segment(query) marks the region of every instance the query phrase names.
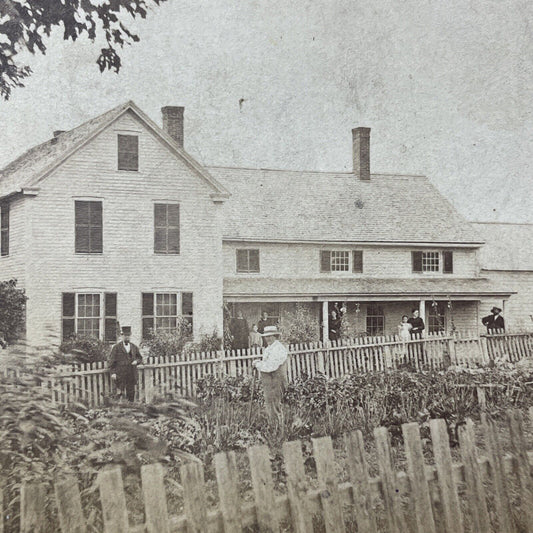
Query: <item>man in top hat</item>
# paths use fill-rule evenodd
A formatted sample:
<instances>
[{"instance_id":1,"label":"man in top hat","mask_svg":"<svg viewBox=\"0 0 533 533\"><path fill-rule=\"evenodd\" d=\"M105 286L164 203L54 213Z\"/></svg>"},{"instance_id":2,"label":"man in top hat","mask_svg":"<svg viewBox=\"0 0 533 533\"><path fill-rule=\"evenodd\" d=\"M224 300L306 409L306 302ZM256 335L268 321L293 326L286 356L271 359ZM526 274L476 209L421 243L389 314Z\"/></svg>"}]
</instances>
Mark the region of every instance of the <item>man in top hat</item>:
<instances>
[{"instance_id":1,"label":"man in top hat","mask_svg":"<svg viewBox=\"0 0 533 533\"><path fill-rule=\"evenodd\" d=\"M501 308L494 306L491 310L491 314L486 316L482 318L482 323L487 329L487 333L490 334L497 333L499 329L503 332L505 328L504 318L501 314L502 310Z\"/></svg>"},{"instance_id":2,"label":"man in top hat","mask_svg":"<svg viewBox=\"0 0 533 533\"><path fill-rule=\"evenodd\" d=\"M142 357L137 346L130 342L131 330L131 326L124 326L121 331L122 340L113 346L109 358L109 368L111 372L111 377L116 383L117 387L121 392L125 390L127 401L133 401L135 396L135 385L137 381L137 371L136 366L142 363Z\"/></svg>"},{"instance_id":3,"label":"man in top hat","mask_svg":"<svg viewBox=\"0 0 533 533\"><path fill-rule=\"evenodd\" d=\"M280 333L276 325L269 325L264 327L263 333L261 335L268 345L264 350L260 361L254 361L254 366L261 374L261 380L263 388L266 409L270 418L279 417L281 414L281 402L283 393L287 385L287 363L288 353L287 349L278 339Z\"/></svg>"}]
</instances>

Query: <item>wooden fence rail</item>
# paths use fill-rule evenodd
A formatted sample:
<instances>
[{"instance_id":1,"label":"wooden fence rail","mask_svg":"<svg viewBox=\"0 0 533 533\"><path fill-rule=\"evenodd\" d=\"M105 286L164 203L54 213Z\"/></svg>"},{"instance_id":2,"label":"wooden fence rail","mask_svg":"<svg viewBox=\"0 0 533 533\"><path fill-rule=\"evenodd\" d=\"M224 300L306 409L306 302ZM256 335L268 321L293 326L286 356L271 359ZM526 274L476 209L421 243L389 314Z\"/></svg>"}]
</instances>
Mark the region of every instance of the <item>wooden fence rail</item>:
<instances>
[{"instance_id":1,"label":"wooden fence rail","mask_svg":"<svg viewBox=\"0 0 533 533\"><path fill-rule=\"evenodd\" d=\"M347 435L339 443L342 448L336 455L330 436L311 439L315 469L305 468L302 441L287 442L282 446L283 464L282 473L273 477L270 450L261 444L247 449L253 500L245 502L239 488L246 469L239 467L235 451L219 453L213 457L217 491L208 500L204 466L201 462L185 463L180 469L183 511L177 516L167 504L163 466L159 464L143 465L140 473L145 520L143 524L130 524L120 466L114 466L99 472L97 477L104 533L148 532L152 533L189 532L208 532L237 533L250 526L259 531L278 531L342 533L356 530L361 532L474 533L533 531L533 479L531 475L533 453L529 451L522 412L516 410L507 412L508 435L502 437L494 422L484 415L479 432L484 443L484 456L476 445L474 425L470 419L459 429L460 462L453 462L446 421L430 420L431 446L423 443L417 422L402 425L406 470L399 468L398 453L392 454L391 437L386 428L375 428L374 433L375 454L367 453L360 430ZM65 533L94 531L94 523L88 524L85 517L95 517L99 510L84 508L77 481L71 474L56 480L53 490L43 483L22 483L20 491L20 532L25 533L59 530ZM47 525L44 511L53 493L57 507L58 526ZM509 437L510 453L505 453L500 443ZM346 472L347 478L339 481L337 472ZM379 473L376 477L369 477L370 468ZM428 465L429 448L434 464ZM218 501L211 507L206 501ZM533 414L533 407L529 413L529 423ZM0 532L5 525L0 520Z\"/></svg>"},{"instance_id":2,"label":"wooden fence rail","mask_svg":"<svg viewBox=\"0 0 533 533\"><path fill-rule=\"evenodd\" d=\"M418 370L427 369L441 369L453 365L468 367L484 366L499 358L514 362L533 354L533 333L510 333L478 336L474 333L465 332L452 334L435 334L402 342L395 336L369 337L323 343L319 342L289 346L288 376L290 381L305 376L314 376L320 373L333 378L353 373L380 371L400 368L407 365ZM151 402L156 395L163 396L170 393L194 398L198 380L208 375L223 376L252 375L253 361L261 356L261 349L191 353L166 357L148 357L143 365L138 366L137 400ZM65 404L76 402L82 402L90 406L102 405L107 397L113 394L114 388L105 362L70 365L61 369L61 373L42 383L44 388L49 389L53 402Z\"/></svg>"}]
</instances>

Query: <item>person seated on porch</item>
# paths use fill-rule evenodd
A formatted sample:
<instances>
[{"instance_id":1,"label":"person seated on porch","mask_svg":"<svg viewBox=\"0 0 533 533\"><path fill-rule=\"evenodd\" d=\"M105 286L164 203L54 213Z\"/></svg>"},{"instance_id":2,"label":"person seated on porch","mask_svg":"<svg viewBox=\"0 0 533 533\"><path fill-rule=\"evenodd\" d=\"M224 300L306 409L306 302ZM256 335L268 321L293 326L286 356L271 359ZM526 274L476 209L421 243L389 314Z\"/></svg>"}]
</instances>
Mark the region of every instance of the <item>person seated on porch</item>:
<instances>
[{"instance_id":1,"label":"person seated on porch","mask_svg":"<svg viewBox=\"0 0 533 533\"><path fill-rule=\"evenodd\" d=\"M412 317L408 319L408 323L412 326L410 333L411 337L417 338L421 337L423 330L425 329L425 325L423 319L419 315L419 309L412 309Z\"/></svg>"},{"instance_id":2,"label":"person seated on porch","mask_svg":"<svg viewBox=\"0 0 533 533\"><path fill-rule=\"evenodd\" d=\"M262 346L262 337L258 330L258 328L257 324L253 324L252 329L249 334L249 347L252 348L261 348Z\"/></svg>"},{"instance_id":3,"label":"person seated on porch","mask_svg":"<svg viewBox=\"0 0 533 533\"><path fill-rule=\"evenodd\" d=\"M486 316L482 318L482 324L487 327L487 332L489 335L499 332L497 331L503 332L505 328L505 324L503 316L501 315L502 309L498 307L494 306L491 310L491 314Z\"/></svg>"},{"instance_id":4,"label":"person seated on porch","mask_svg":"<svg viewBox=\"0 0 533 533\"><path fill-rule=\"evenodd\" d=\"M329 324L329 340L336 341L340 339L340 335L341 323L342 320L334 309L331 313Z\"/></svg>"},{"instance_id":5,"label":"person seated on porch","mask_svg":"<svg viewBox=\"0 0 533 533\"><path fill-rule=\"evenodd\" d=\"M412 325L413 324L409 323L409 319L407 315L403 315L401 323L398 326L399 333L399 337L401 341L406 341L410 340L410 333L412 329Z\"/></svg>"}]
</instances>

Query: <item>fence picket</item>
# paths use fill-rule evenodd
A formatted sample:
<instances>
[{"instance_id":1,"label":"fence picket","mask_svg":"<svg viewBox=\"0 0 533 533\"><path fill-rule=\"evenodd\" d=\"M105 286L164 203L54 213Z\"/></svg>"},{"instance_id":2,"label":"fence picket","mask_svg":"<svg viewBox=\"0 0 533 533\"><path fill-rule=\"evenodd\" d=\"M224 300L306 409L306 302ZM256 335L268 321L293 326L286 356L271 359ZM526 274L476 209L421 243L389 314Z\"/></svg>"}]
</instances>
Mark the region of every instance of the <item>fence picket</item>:
<instances>
[{"instance_id":1,"label":"fence picket","mask_svg":"<svg viewBox=\"0 0 533 533\"><path fill-rule=\"evenodd\" d=\"M4 533L4 512L3 493L3 488L4 487L0 486L0 533ZM7 374L7 368L6 370L6 376Z\"/></svg>"},{"instance_id":2,"label":"fence picket","mask_svg":"<svg viewBox=\"0 0 533 533\"><path fill-rule=\"evenodd\" d=\"M64 533L82 533L86 532L86 525L81 503L81 498L76 477L69 475L60 480L57 480L54 485L56 499L61 530Z\"/></svg>"},{"instance_id":3,"label":"fence picket","mask_svg":"<svg viewBox=\"0 0 533 533\"><path fill-rule=\"evenodd\" d=\"M312 438L313 448L313 453L315 459L321 500L326 533L343 533L345 530L342 506L340 500L336 477L334 456L332 442L330 437Z\"/></svg>"},{"instance_id":4,"label":"fence picket","mask_svg":"<svg viewBox=\"0 0 533 533\"><path fill-rule=\"evenodd\" d=\"M515 529L511 509L502 457L503 456L494 422L488 418L487 413L482 413L481 417L489 459L491 470L492 481L495 493L494 502L498 519L499 531L503 533L514 533Z\"/></svg>"},{"instance_id":5,"label":"fence picket","mask_svg":"<svg viewBox=\"0 0 533 533\"><path fill-rule=\"evenodd\" d=\"M445 530L449 533L461 533L464 531L463 520L457 491L453 475L453 466L449 443L449 437L446 422L442 419L434 419L430 421L430 428L433 447L433 452L437 470L441 497L441 502L444 512Z\"/></svg>"},{"instance_id":6,"label":"fence picket","mask_svg":"<svg viewBox=\"0 0 533 533\"><path fill-rule=\"evenodd\" d=\"M238 489L238 472L236 462L235 452L223 452L215 455L214 459L219 499L225 533L242 533L241 507Z\"/></svg>"},{"instance_id":7,"label":"fence picket","mask_svg":"<svg viewBox=\"0 0 533 533\"><path fill-rule=\"evenodd\" d=\"M97 482L99 487L104 526L104 533L129 533L129 524L121 471L120 467L117 466L110 469L104 470L98 473Z\"/></svg>"},{"instance_id":8,"label":"fence picket","mask_svg":"<svg viewBox=\"0 0 533 533\"><path fill-rule=\"evenodd\" d=\"M402 431L404 439L408 470L412 491L416 513L416 520L419 533L436 533L435 524L433 516L429 489L425 474L425 467L419 427L417 422L402 424Z\"/></svg>"},{"instance_id":9,"label":"fence picket","mask_svg":"<svg viewBox=\"0 0 533 533\"><path fill-rule=\"evenodd\" d=\"M166 496L163 475L163 467L160 463L155 463L141 466L141 480L142 490L145 508L146 524L146 529L148 533L169 533L170 531Z\"/></svg>"},{"instance_id":10,"label":"fence picket","mask_svg":"<svg viewBox=\"0 0 533 533\"><path fill-rule=\"evenodd\" d=\"M183 465L180 469L181 484L184 490L184 507L187 518L187 533L203 533L208 531L207 506L205 494L204 472L202 463L194 461Z\"/></svg>"},{"instance_id":11,"label":"fence picket","mask_svg":"<svg viewBox=\"0 0 533 533\"><path fill-rule=\"evenodd\" d=\"M258 446L254 446L248 449L248 454L250 462L252 483L254 492L257 520L260 532L278 531L279 527L279 520L276 507L274 493L274 487L272 475L268 448L263 445Z\"/></svg>"},{"instance_id":12,"label":"fence picket","mask_svg":"<svg viewBox=\"0 0 533 533\"><path fill-rule=\"evenodd\" d=\"M372 500L369 482L368 469L365 454L363 439L361 430L353 432L345 437L345 444L350 478L353 488L353 499L358 530L370 533L376 533L377 529L375 517L372 508Z\"/></svg>"},{"instance_id":13,"label":"fence picket","mask_svg":"<svg viewBox=\"0 0 533 533\"><path fill-rule=\"evenodd\" d=\"M307 498L307 483L304 466L302 450L302 445L300 441L292 441L283 444L283 453L287 478L287 488L292 521L291 523L294 529L295 533L307 533L313 530L311 515L308 509Z\"/></svg>"},{"instance_id":14,"label":"fence picket","mask_svg":"<svg viewBox=\"0 0 533 533\"><path fill-rule=\"evenodd\" d=\"M22 482L20 492L20 533L44 533L46 529L44 508L46 504L46 485L43 483L32 483Z\"/></svg>"},{"instance_id":15,"label":"fence picket","mask_svg":"<svg viewBox=\"0 0 533 533\"><path fill-rule=\"evenodd\" d=\"M473 524L473 531L490 531L490 519L487 507L485 490L478 460L477 450L475 444L474 426L472 421L469 417L464 425L459 426L459 439L461 456L464 467L464 473L467 492L467 496Z\"/></svg>"}]
</instances>

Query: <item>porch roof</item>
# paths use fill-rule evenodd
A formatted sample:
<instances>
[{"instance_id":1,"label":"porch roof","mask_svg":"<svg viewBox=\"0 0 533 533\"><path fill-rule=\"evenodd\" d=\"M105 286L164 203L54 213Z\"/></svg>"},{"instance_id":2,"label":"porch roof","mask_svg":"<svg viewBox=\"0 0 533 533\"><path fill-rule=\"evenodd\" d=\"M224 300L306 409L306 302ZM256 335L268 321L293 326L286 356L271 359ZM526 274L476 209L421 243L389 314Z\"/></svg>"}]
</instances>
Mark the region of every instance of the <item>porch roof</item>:
<instances>
[{"instance_id":1,"label":"porch roof","mask_svg":"<svg viewBox=\"0 0 533 533\"><path fill-rule=\"evenodd\" d=\"M249 301L262 301L266 299L287 300L287 299L304 301L333 298L342 298L348 300L360 299L377 300L389 299L394 300L417 299L448 298L467 300L475 300L486 296L506 298L515 292L502 287L487 278L451 278L445 279L431 278L393 279L369 278L310 278L306 279L253 277L245 278L224 278L224 297L232 302L241 299Z\"/></svg>"}]
</instances>

